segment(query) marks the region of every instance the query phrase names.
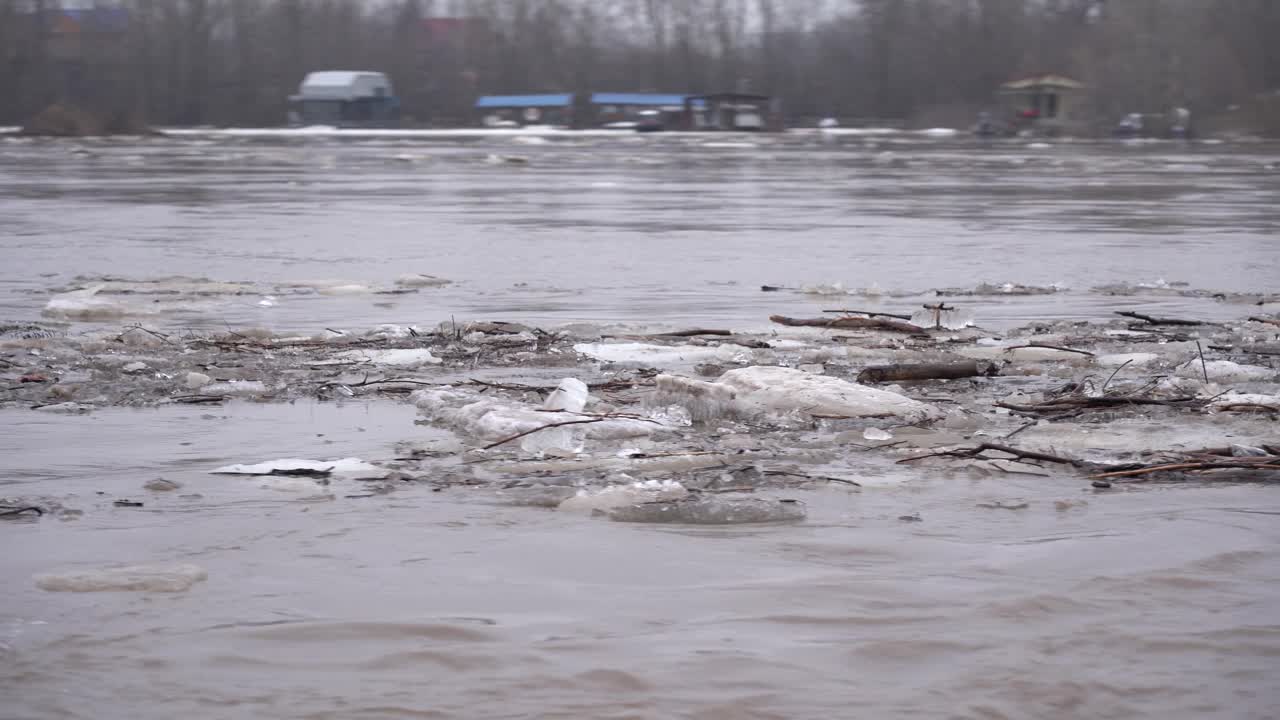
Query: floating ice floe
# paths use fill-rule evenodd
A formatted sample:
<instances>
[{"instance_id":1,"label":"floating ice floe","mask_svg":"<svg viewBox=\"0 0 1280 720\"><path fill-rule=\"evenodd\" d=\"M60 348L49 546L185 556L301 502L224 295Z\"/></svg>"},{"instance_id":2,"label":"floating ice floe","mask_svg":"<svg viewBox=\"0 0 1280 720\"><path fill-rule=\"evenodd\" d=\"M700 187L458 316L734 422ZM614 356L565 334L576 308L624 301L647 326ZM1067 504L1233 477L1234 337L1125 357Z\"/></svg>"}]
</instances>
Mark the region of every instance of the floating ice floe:
<instances>
[{"instance_id":1,"label":"floating ice floe","mask_svg":"<svg viewBox=\"0 0 1280 720\"><path fill-rule=\"evenodd\" d=\"M1276 378L1280 373L1271 368L1253 365L1246 365L1224 360L1213 360L1204 362L1203 369L1198 359L1194 359L1189 363L1183 366L1177 371L1178 375L1183 377L1198 378L1207 373L1210 382L1231 382L1268 381Z\"/></svg>"},{"instance_id":2,"label":"floating ice floe","mask_svg":"<svg viewBox=\"0 0 1280 720\"><path fill-rule=\"evenodd\" d=\"M62 319L88 321L117 319L126 315L138 314L135 309L120 301L98 296L104 288L103 284L58 294L51 298L43 309L42 314L47 317Z\"/></svg>"},{"instance_id":3,"label":"floating ice floe","mask_svg":"<svg viewBox=\"0 0 1280 720\"><path fill-rule=\"evenodd\" d=\"M1055 362L1072 365L1086 365L1093 359L1089 355L1041 346L1031 346L1024 340L1007 340L991 345L958 348L953 352L963 357L982 360L1006 360L1018 362ZM1067 343L1072 340L1051 337L1037 338L1037 342L1054 345L1056 341Z\"/></svg>"},{"instance_id":4,"label":"floating ice floe","mask_svg":"<svg viewBox=\"0 0 1280 720\"><path fill-rule=\"evenodd\" d=\"M956 330L975 326L975 317L972 311L968 310L955 309L936 311L928 309L920 309L913 313L909 322L920 327L927 328L940 327L944 329Z\"/></svg>"},{"instance_id":5,"label":"floating ice floe","mask_svg":"<svg viewBox=\"0 0 1280 720\"><path fill-rule=\"evenodd\" d=\"M252 284L241 282L223 282L200 277L172 276L141 280L110 277L76 277L77 282L89 283L86 287L96 287L102 295L148 295L183 296L239 295L256 293L256 288Z\"/></svg>"},{"instance_id":6,"label":"floating ice floe","mask_svg":"<svg viewBox=\"0 0 1280 720\"><path fill-rule=\"evenodd\" d=\"M395 282L396 285L405 288L423 288L442 287L452 284L451 280L429 275L428 274L405 274L398 277Z\"/></svg>"},{"instance_id":7,"label":"floating ice floe","mask_svg":"<svg viewBox=\"0 0 1280 720\"><path fill-rule=\"evenodd\" d=\"M1220 410L1235 407L1255 407L1261 410L1266 409L1273 411L1280 411L1280 396L1252 393L1228 393L1214 398L1209 405L1210 409Z\"/></svg>"},{"instance_id":8,"label":"floating ice floe","mask_svg":"<svg viewBox=\"0 0 1280 720\"><path fill-rule=\"evenodd\" d=\"M803 285L799 288L800 292L807 294L827 296L840 295L847 295L851 293L840 281L833 283L820 283L809 285Z\"/></svg>"},{"instance_id":9,"label":"floating ice floe","mask_svg":"<svg viewBox=\"0 0 1280 720\"><path fill-rule=\"evenodd\" d=\"M170 565L142 565L42 574L35 577L37 588L52 592L97 592L120 591L151 592L182 592L188 590L196 583L207 579L207 572L201 567L190 564Z\"/></svg>"},{"instance_id":10,"label":"floating ice floe","mask_svg":"<svg viewBox=\"0 0 1280 720\"><path fill-rule=\"evenodd\" d=\"M715 346L675 345L661 345L641 343L581 343L574 345L574 351L600 361L626 365L650 367L675 367L707 362L745 362L753 356L749 350L740 346L724 344Z\"/></svg>"},{"instance_id":11,"label":"floating ice floe","mask_svg":"<svg viewBox=\"0 0 1280 720\"><path fill-rule=\"evenodd\" d=\"M805 519L807 514L804 504L793 500L772 500L756 498L700 497L687 499L627 504L607 511L610 519L618 522L714 525L747 524L779 522L792 522Z\"/></svg>"},{"instance_id":12,"label":"floating ice floe","mask_svg":"<svg viewBox=\"0 0 1280 720\"><path fill-rule=\"evenodd\" d=\"M666 426L657 420L626 418L588 417L568 408L584 407L588 398L577 380L570 379L563 382L540 409L482 397L477 394L448 387L419 390L411 395L411 400L430 421L484 441L497 441L528 433L519 438L523 450L532 453L543 453L553 450L573 453L580 450L584 439L607 440L647 436ZM560 427L550 426L571 421L576 424Z\"/></svg>"},{"instance_id":13,"label":"floating ice floe","mask_svg":"<svg viewBox=\"0 0 1280 720\"><path fill-rule=\"evenodd\" d=\"M293 458L268 461L255 464L237 464L220 467L209 472L216 474L253 475L257 476L268 475L313 474L329 474L357 478L382 478L391 473L388 469L352 457L326 461L319 461Z\"/></svg>"},{"instance_id":14,"label":"floating ice floe","mask_svg":"<svg viewBox=\"0 0 1280 720\"><path fill-rule=\"evenodd\" d=\"M433 355L429 349L414 349L362 349L348 351L340 354L341 359L362 362L366 362L377 365L400 367L409 367L430 364L440 364L443 360Z\"/></svg>"},{"instance_id":15,"label":"floating ice floe","mask_svg":"<svg viewBox=\"0 0 1280 720\"><path fill-rule=\"evenodd\" d=\"M511 475L524 476L536 473L566 473L593 470L640 476L651 474L667 474L730 465L731 459L729 455L718 453L705 452L671 455L659 455L652 457L639 456L554 458L518 461L501 464L492 464L487 467L495 472Z\"/></svg>"},{"instance_id":16,"label":"floating ice floe","mask_svg":"<svg viewBox=\"0 0 1280 720\"><path fill-rule=\"evenodd\" d=\"M240 380L232 380L230 381L223 381L206 384L202 386L205 394L244 397L256 397L266 393L270 390L262 381Z\"/></svg>"},{"instance_id":17,"label":"floating ice floe","mask_svg":"<svg viewBox=\"0 0 1280 720\"><path fill-rule=\"evenodd\" d=\"M581 490L574 496L564 500L559 505L559 509L567 511L580 512L606 511L639 503L675 500L686 497L688 493L687 489L679 482L671 480L647 480L626 484L612 485L599 489Z\"/></svg>"},{"instance_id":18,"label":"floating ice floe","mask_svg":"<svg viewBox=\"0 0 1280 720\"><path fill-rule=\"evenodd\" d=\"M1134 367L1145 367L1158 361L1160 356L1154 353L1118 353L1095 356L1094 361L1098 366L1106 368L1114 368L1128 365Z\"/></svg>"},{"instance_id":19,"label":"floating ice floe","mask_svg":"<svg viewBox=\"0 0 1280 720\"><path fill-rule=\"evenodd\" d=\"M750 416L798 412L816 416L855 417L898 417L914 422L942 417L943 413L935 407L889 391L872 388L826 375L816 375L789 368L757 366L728 371L713 383L678 376L660 375L656 378L657 389L654 399L657 404L679 404L687 408L694 419L705 420L725 415Z\"/></svg>"}]
</instances>

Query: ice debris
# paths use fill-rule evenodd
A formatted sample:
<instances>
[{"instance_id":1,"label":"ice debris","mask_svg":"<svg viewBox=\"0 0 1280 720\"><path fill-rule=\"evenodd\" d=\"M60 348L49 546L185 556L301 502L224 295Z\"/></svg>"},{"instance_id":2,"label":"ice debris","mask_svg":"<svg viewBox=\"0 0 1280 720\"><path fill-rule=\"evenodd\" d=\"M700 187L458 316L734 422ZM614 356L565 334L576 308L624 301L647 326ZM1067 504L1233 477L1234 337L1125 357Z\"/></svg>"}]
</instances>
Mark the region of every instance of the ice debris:
<instances>
[{"instance_id":1,"label":"ice debris","mask_svg":"<svg viewBox=\"0 0 1280 720\"><path fill-rule=\"evenodd\" d=\"M1134 367L1145 367L1158 361L1160 356L1154 353L1133 352L1135 353L1116 353L1097 356L1094 361L1098 366L1108 368L1115 368L1127 365Z\"/></svg>"},{"instance_id":2,"label":"ice debris","mask_svg":"<svg viewBox=\"0 0 1280 720\"><path fill-rule=\"evenodd\" d=\"M535 430L522 439L527 452L543 452L554 447L571 452L577 449L582 439L618 439L646 436L663 427L660 422L633 418L585 418L577 413L546 408L538 409L513 404L448 387L418 390L409 397L429 421L482 440L496 441ZM561 428L540 429L556 423L583 420L594 421ZM566 392L562 398L548 398L558 404L566 400L582 400L585 407L585 397L567 397L573 391ZM551 444L536 436L551 432L556 442ZM559 429L569 432L556 434Z\"/></svg>"},{"instance_id":3,"label":"ice debris","mask_svg":"<svg viewBox=\"0 0 1280 720\"><path fill-rule=\"evenodd\" d=\"M268 387L262 381L236 380L230 380L203 385L204 392L210 395L216 395L250 397L261 395L268 392Z\"/></svg>"},{"instance_id":4,"label":"ice debris","mask_svg":"<svg viewBox=\"0 0 1280 720\"><path fill-rule=\"evenodd\" d=\"M105 286L100 284L59 294L49 300L42 312L45 317L73 320L104 320L117 319L131 313L131 308L121 302L98 296Z\"/></svg>"},{"instance_id":5,"label":"ice debris","mask_svg":"<svg viewBox=\"0 0 1280 720\"><path fill-rule=\"evenodd\" d=\"M387 469L353 457L327 461L319 461L300 459L281 459L252 464L237 464L220 467L209 472L213 474L262 475L278 475L303 474L307 475L328 474L361 478L384 478L391 472Z\"/></svg>"},{"instance_id":6,"label":"ice debris","mask_svg":"<svg viewBox=\"0 0 1280 720\"><path fill-rule=\"evenodd\" d=\"M35 580L37 587L50 592L96 592L119 591L152 592L183 592L189 589L196 583L207 579L207 572L201 567L190 564L170 565L141 565L36 575Z\"/></svg>"},{"instance_id":7,"label":"ice debris","mask_svg":"<svg viewBox=\"0 0 1280 720\"><path fill-rule=\"evenodd\" d=\"M915 311L912 315L909 322L914 325L925 328L938 328L956 330L976 326L975 317L972 311L956 309L934 310L925 308Z\"/></svg>"},{"instance_id":8,"label":"ice debris","mask_svg":"<svg viewBox=\"0 0 1280 720\"><path fill-rule=\"evenodd\" d=\"M630 366L659 367L690 366L694 364L708 362L746 362L752 357L750 351L740 346L729 345L707 346L685 345L661 345L641 343L580 343L573 346L574 351L596 360Z\"/></svg>"},{"instance_id":9,"label":"ice debris","mask_svg":"<svg viewBox=\"0 0 1280 720\"><path fill-rule=\"evenodd\" d=\"M543 406L545 410L575 412L582 412L589 397L589 391L586 384L575 378L565 378L547 398Z\"/></svg>"},{"instance_id":10,"label":"ice debris","mask_svg":"<svg viewBox=\"0 0 1280 720\"><path fill-rule=\"evenodd\" d=\"M893 434L879 428L869 427L864 430L862 437L867 440L878 441L887 441L893 439Z\"/></svg>"},{"instance_id":11,"label":"ice debris","mask_svg":"<svg viewBox=\"0 0 1280 720\"><path fill-rule=\"evenodd\" d=\"M1273 369L1254 365L1246 365L1226 360L1214 360L1206 361L1203 368L1198 360L1194 360L1179 369L1177 374L1184 377L1199 378L1206 372L1210 382L1235 381L1239 382L1260 381L1268 381L1276 378L1280 373Z\"/></svg>"},{"instance_id":12,"label":"ice debris","mask_svg":"<svg viewBox=\"0 0 1280 720\"><path fill-rule=\"evenodd\" d=\"M646 480L626 484L612 485L600 489L590 490L580 490L576 495L561 502L559 506L560 510L580 512L606 511L639 503L666 501L681 499L688 495L688 491L681 483L671 480Z\"/></svg>"},{"instance_id":13,"label":"ice debris","mask_svg":"<svg viewBox=\"0 0 1280 720\"><path fill-rule=\"evenodd\" d=\"M1280 395L1271 395L1252 393L1238 393L1232 392L1215 397L1209 404L1210 409L1223 410L1231 408L1256 408L1260 410L1268 410L1274 412L1280 412Z\"/></svg>"},{"instance_id":14,"label":"ice debris","mask_svg":"<svg viewBox=\"0 0 1280 720\"><path fill-rule=\"evenodd\" d=\"M816 375L790 368L755 366L726 372L717 381L709 382L671 375L657 375L654 401L659 404L682 404L695 420L706 420L725 415L751 416L800 412L815 416L858 417L898 417L913 422L940 418L944 414L935 407L886 390L879 390L826 375Z\"/></svg>"},{"instance_id":15,"label":"ice debris","mask_svg":"<svg viewBox=\"0 0 1280 720\"><path fill-rule=\"evenodd\" d=\"M746 524L799 521L806 518L806 509L802 503L792 500L772 500L753 498L699 497L690 499L636 503L617 507L607 512L611 520L620 522L713 525Z\"/></svg>"},{"instance_id":16,"label":"ice debris","mask_svg":"<svg viewBox=\"0 0 1280 720\"><path fill-rule=\"evenodd\" d=\"M193 390L198 389L212 382L212 378L208 375L197 372L188 372L185 378L185 386L189 389Z\"/></svg>"},{"instance_id":17,"label":"ice debris","mask_svg":"<svg viewBox=\"0 0 1280 720\"><path fill-rule=\"evenodd\" d=\"M447 286L453 282L449 280L429 275L416 274L405 274L400 276L396 279L395 284L401 287L408 288L421 288L440 287Z\"/></svg>"},{"instance_id":18,"label":"ice debris","mask_svg":"<svg viewBox=\"0 0 1280 720\"><path fill-rule=\"evenodd\" d=\"M433 355L429 349L389 349L367 350L350 350L340 355L344 359L371 363L377 365L400 367L410 367L428 364L440 364L443 360Z\"/></svg>"}]
</instances>

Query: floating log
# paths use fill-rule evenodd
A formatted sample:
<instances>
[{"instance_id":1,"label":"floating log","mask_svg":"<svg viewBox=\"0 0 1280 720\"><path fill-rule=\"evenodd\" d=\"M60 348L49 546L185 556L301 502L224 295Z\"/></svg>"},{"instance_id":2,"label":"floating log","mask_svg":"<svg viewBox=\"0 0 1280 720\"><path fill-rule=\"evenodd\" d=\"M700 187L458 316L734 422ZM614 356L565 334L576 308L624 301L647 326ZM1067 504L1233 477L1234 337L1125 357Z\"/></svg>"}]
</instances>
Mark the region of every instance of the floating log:
<instances>
[{"instance_id":1,"label":"floating log","mask_svg":"<svg viewBox=\"0 0 1280 720\"><path fill-rule=\"evenodd\" d=\"M876 329L913 334L925 334L925 329L909 323L889 319L864 317L814 318L810 319L792 318L778 315L774 315L769 318L771 322L782 325L797 327L816 327L834 329Z\"/></svg>"},{"instance_id":2,"label":"floating log","mask_svg":"<svg viewBox=\"0 0 1280 720\"><path fill-rule=\"evenodd\" d=\"M828 313L836 313L850 315L860 315L874 318L881 317L892 318L902 320L911 320L911 315L903 314L888 313L846 309L825 309L821 312Z\"/></svg>"},{"instance_id":3,"label":"floating log","mask_svg":"<svg viewBox=\"0 0 1280 720\"><path fill-rule=\"evenodd\" d=\"M1159 318L1131 311L1116 311L1115 314L1140 320L1152 325L1196 326L1200 325L1213 324L1201 321L1175 318Z\"/></svg>"},{"instance_id":4,"label":"floating log","mask_svg":"<svg viewBox=\"0 0 1280 720\"><path fill-rule=\"evenodd\" d=\"M866 368L860 372L857 378L858 382L879 382L913 380L950 379L973 377L991 377L999 374L1000 365L994 362L974 360L967 361L914 364L897 364Z\"/></svg>"}]
</instances>

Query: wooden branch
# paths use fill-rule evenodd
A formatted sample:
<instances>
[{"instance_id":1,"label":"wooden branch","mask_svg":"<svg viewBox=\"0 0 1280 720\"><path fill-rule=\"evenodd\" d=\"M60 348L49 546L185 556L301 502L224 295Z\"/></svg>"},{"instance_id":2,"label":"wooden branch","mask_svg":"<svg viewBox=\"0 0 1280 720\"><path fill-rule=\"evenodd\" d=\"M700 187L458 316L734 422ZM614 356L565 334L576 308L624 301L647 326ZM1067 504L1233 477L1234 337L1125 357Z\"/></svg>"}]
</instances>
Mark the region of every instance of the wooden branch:
<instances>
[{"instance_id":1,"label":"wooden branch","mask_svg":"<svg viewBox=\"0 0 1280 720\"><path fill-rule=\"evenodd\" d=\"M601 422L610 418L602 417L597 417L585 419L564 421L552 423L528 430L505 438L485 446L481 449L488 450L546 429L573 425L588 424Z\"/></svg>"},{"instance_id":2,"label":"wooden branch","mask_svg":"<svg viewBox=\"0 0 1280 720\"><path fill-rule=\"evenodd\" d=\"M850 315L861 315L873 318L882 317L904 320L910 320L912 316L904 314L884 313L859 310L841 309L824 309L822 313L834 313Z\"/></svg>"},{"instance_id":3,"label":"wooden branch","mask_svg":"<svg viewBox=\"0 0 1280 720\"><path fill-rule=\"evenodd\" d=\"M1250 321L1278 326L1280 326L1280 319L1272 318L1265 318L1257 316L1251 316L1247 319Z\"/></svg>"},{"instance_id":4,"label":"wooden branch","mask_svg":"<svg viewBox=\"0 0 1280 720\"><path fill-rule=\"evenodd\" d=\"M1060 346L1044 343L1039 343L1034 341L1022 346L1014 346L1006 348L1003 352L1008 352L1019 349L1030 348L1035 348L1048 349L1085 355L1091 357L1096 356L1093 352Z\"/></svg>"},{"instance_id":5,"label":"wooden branch","mask_svg":"<svg viewBox=\"0 0 1280 720\"><path fill-rule=\"evenodd\" d=\"M786 326L799 327L817 327L833 329L876 329L915 334L925 334L925 329L909 323L894 320L866 317L853 317L798 319L778 315L774 315L769 318L772 322Z\"/></svg>"},{"instance_id":6,"label":"wooden branch","mask_svg":"<svg viewBox=\"0 0 1280 720\"><path fill-rule=\"evenodd\" d=\"M987 451L999 452L1012 455L1022 460L1035 460L1070 465L1074 467L1083 467L1087 465L1084 461L1032 451L1021 450L1010 446L992 443L984 443L971 448L964 448L910 457L898 461L897 465L927 458L947 456L978 459L994 459L981 457L983 453Z\"/></svg>"},{"instance_id":7,"label":"wooden branch","mask_svg":"<svg viewBox=\"0 0 1280 720\"><path fill-rule=\"evenodd\" d=\"M1101 408L1131 405L1151 405L1177 407L1201 407L1208 401L1194 397L1165 399L1134 397L1102 396L1104 397L1075 397L1061 398L1033 405L1022 405L1000 401L994 404L998 407L1025 413L1046 413L1085 408Z\"/></svg>"},{"instance_id":8,"label":"wooden branch","mask_svg":"<svg viewBox=\"0 0 1280 720\"><path fill-rule=\"evenodd\" d=\"M706 329L696 328L686 330L674 331L654 334L649 336L658 338L665 337L685 337L708 336L733 336L733 331L722 329Z\"/></svg>"},{"instance_id":9,"label":"wooden branch","mask_svg":"<svg viewBox=\"0 0 1280 720\"><path fill-rule=\"evenodd\" d=\"M1213 324L1200 321L1172 318L1159 318L1131 311L1116 311L1115 314L1140 320L1152 325L1199 326L1197 325Z\"/></svg>"},{"instance_id":10,"label":"wooden branch","mask_svg":"<svg viewBox=\"0 0 1280 720\"><path fill-rule=\"evenodd\" d=\"M916 364L898 364L866 368L857 375L857 382L880 382L906 380L950 379L999 375L999 364L975 360L966 361Z\"/></svg>"},{"instance_id":11,"label":"wooden branch","mask_svg":"<svg viewBox=\"0 0 1280 720\"><path fill-rule=\"evenodd\" d=\"M1237 458L1233 460L1220 459L1216 460L1179 462L1160 464L1120 470L1116 470L1090 476L1090 479L1103 479L1117 477L1134 477L1159 472L1184 470L1193 471L1220 469L1236 469L1280 471L1280 457L1259 457L1257 458Z\"/></svg>"}]
</instances>

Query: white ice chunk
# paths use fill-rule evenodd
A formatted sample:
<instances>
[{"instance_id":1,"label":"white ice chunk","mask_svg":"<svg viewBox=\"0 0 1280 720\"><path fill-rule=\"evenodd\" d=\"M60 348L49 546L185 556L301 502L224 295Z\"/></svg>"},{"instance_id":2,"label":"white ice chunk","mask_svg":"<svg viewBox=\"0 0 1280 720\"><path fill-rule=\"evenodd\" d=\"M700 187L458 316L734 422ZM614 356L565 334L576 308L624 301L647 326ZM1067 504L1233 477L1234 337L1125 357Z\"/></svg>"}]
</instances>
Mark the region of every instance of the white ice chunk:
<instances>
[{"instance_id":1,"label":"white ice chunk","mask_svg":"<svg viewBox=\"0 0 1280 720\"><path fill-rule=\"evenodd\" d=\"M328 471L335 475L369 478L382 478L390 474L389 470L353 457L322 461L289 458L269 461L253 464L237 464L220 467L209 472L213 474L268 475L293 471Z\"/></svg>"},{"instance_id":2,"label":"white ice chunk","mask_svg":"<svg viewBox=\"0 0 1280 720\"><path fill-rule=\"evenodd\" d=\"M56 295L49 300L42 312L43 316L55 318L86 321L116 319L129 314L134 314L134 309L122 302L99 296L105 285L100 284Z\"/></svg>"},{"instance_id":3,"label":"white ice chunk","mask_svg":"<svg viewBox=\"0 0 1280 720\"><path fill-rule=\"evenodd\" d=\"M261 381L234 380L212 383L204 386L204 393L211 395L220 395L250 397L260 395L268 392L268 387Z\"/></svg>"},{"instance_id":4,"label":"white ice chunk","mask_svg":"<svg viewBox=\"0 0 1280 720\"><path fill-rule=\"evenodd\" d=\"M757 366L728 371L713 383L666 375L658 375L656 398L659 404L684 404L695 418L705 420L721 414L755 415L799 412L817 415L852 417L898 417L914 421L940 418L944 414L934 407L893 392L868 387L827 375L815 375L789 368Z\"/></svg>"},{"instance_id":5,"label":"white ice chunk","mask_svg":"<svg viewBox=\"0 0 1280 720\"><path fill-rule=\"evenodd\" d=\"M589 392L586 384L575 378L565 378L547 398L543 406L544 410L563 411L579 413L583 411L589 397Z\"/></svg>"},{"instance_id":6,"label":"white ice chunk","mask_svg":"<svg viewBox=\"0 0 1280 720\"><path fill-rule=\"evenodd\" d=\"M1216 398L1210 403L1209 408L1220 410L1238 406L1255 406L1260 408L1267 408L1280 412L1280 395L1271 395L1252 393L1230 393Z\"/></svg>"},{"instance_id":7,"label":"white ice chunk","mask_svg":"<svg viewBox=\"0 0 1280 720\"><path fill-rule=\"evenodd\" d=\"M550 432L561 428L538 429L560 422L594 420L574 413L547 411L516 405L493 399L478 399L478 395L446 387L420 390L413 393L410 398L428 420L482 440L495 441L531 431ZM629 418L610 418L570 426L574 440L567 449L577 448L579 438L607 440L646 436L665 427L661 423ZM565 447L562 437L556 447Z\"/></svg>"},{"instance_id":8,"label":"white ice chunk","mask_svg":"<svg viewBox=\"0 0 1280 720\"><path fill-rule=\"evenodd\" d=\"M440 287L452 284L451 280L446 279L424 274L418 274L405 274L398 277L395 282L397 286L408 288L419 288Z\"/></svg>"},{"instance_id":9,"label":"white ice chunk","mask_svg":"<svg viewBox=\"0 0 1280 720\"><path fill-rule=\"evenodd\" d=\"M934 328L940 324L943 329L956 330L975 326L975 318L973 312L969 310L953 309L936 312L932 310L922 308L911 315L910 323L925 328Z\"/></svg>"},{"instance_id":10,"label":"white ice chunk","mask_svg":"<svg viewBox=\"0 0 1280 720\"><path fill-rule=\"evenodd\" d=\"M694 364L706 362L745 362L751 358L750 350L734 345L705 346L683 345L658 345L642 343L581 343L574 346L574 351L597 360L621 364L654 367L690 366Z\"/></svg>"},{"instance_id":11,"label":"white ice chunk","mask_svg":"<svg viewBox=\"0 0 1280 720\"><path fill-rule=\"evenodd\" d=\"M806 518L806 510L802 503L784 500L770 500L758 498L736 498L712 497L692 499L628 504L608 511L609 518L614 521L623 522L721 525L797 521Z\"/></svg>"},{"instance_id":12,"label":"white ice chunk","mask_svg":"<svg viewBox=\"0 0 1280 720\"><path fill-rule=\"evenodd\" d=\"M1240 364L1232 361L1224 360L1216 360L1206 361L1202 369L1199 359L1195 359L1181 367L1177 372L1178 376L1193 378L1201 378L1206 371L1210 382L1228 382L1269 381L1280 375L1276 370L1261 366Z\"/></svg>"},{"instance_id":13,"label":"white ice chunk","mask_svg":"<svg viewBox=\"0 0 1280 720\"><path fill-rule=\"evenodd\" d=\"M581 490L573 497L567 499L560 503L559 509L577 512L591 512L597 510L607 510L639 503L675 500L688 496L688 492L681 483L671 480L649 480L620 485L613 485L597 490Z\"/></svg>"},{"instance_id":14,"label":"white ice chunk","mask_svg":"<svg viewBox=\"0 0 1280 720\"><path fill-rule=\"evenodd\" d=\"M410 367L428 364L441 364L442 360L434 356L429 349L411 349L386 349L352 350L340 354L343 359L368 362L377 365L400 367Z\"/></svg>"},{"instance_id":15,"label":"white ice chunk","mask_svg":"<svg viewBox=\"0 0 1280 720\"><path fill-rule=\"evenodd\" d=\"M348 284L338 284L319 287L316 290L321 294L335 296L365 294L373 292L372 288L366 285L360 284L350 283Z\"/></svg>"},{"instance_id":16,"label":"white ice chunk","mask_svg":"<svg viewBox=\"0 0 1280 720\"><path fill-rule=\"evenodd\" d=\"M196 583L207 579L207 572L201 567L190 564L170 565L142 565L44 574L35 576L36 586L49 592L100 592L109 591L182 592L188 590Z\"/></svg>"},{"instance_id":17,"label":"white ice chunk","mask_svg":"<svg viewBox=\"0 0 1280 720\"><path fill-rule=\"evenodd\" d=\"M894 436L890 433L879 428L869 427L864 430L862 437L867 440L878 441L883 441L892 440Z\"/></svg>"},{"instance_id":18,"label":"white ice chunk","mask_svg":"<svg viewBox=\"0 0 1280 720\"><path fill-rule=\"evenodd\" d=\"M800 292L807 294L826 296L843 295L849 295L849 290L840 282L832 283L818 283L810 285L803 285L799 288Z\"/></svg>"},{"instance_id":19,"label":"white ice chunk","mask_svg":"<svg viewBox=\"0 0 1280 720\"><path fill-rule=\"evenodd\" d=\"M1096 356L1094 360L1098 366L1108 368L1117 368L1127 364L1131 367L1145 367L1159 360L1160 356L1154 353L1119 353Z\"/></svg>"}]
</instances>

